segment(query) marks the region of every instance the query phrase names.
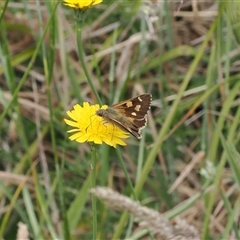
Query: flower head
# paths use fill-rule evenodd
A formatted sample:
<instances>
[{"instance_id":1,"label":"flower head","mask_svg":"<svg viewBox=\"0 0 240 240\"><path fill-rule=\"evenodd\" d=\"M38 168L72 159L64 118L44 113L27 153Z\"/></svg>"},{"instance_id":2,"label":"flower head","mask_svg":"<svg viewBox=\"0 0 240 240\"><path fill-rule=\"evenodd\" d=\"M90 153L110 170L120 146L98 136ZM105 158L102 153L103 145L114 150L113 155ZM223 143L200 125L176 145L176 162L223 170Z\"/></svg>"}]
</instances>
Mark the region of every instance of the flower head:
<instances>
[{"instance_id":1,"label":"flower head","mask_svg":"<svg viewBox=\"0 0 240 240\"><path fill-rule=\"evenodd\" d=\"M109 145L115 147L117 144L125 146L126 144L122 139L130 137L128 136L130 135L115 125L111 123L104 121L102 117L96 115L96 111L100 109L99 104L94 105L90 105L88 102L84 102L82 108L79 104L75 104L72 111L67 111L68 116L73 120L64 119L65 123L75 128L73 128L67 132L75 133L68 138L71 140L75 140L81 143L86 142L93 142L96 144L101 144L104 142ZM104 105L101 109L105 109L109 106Z\"/></svg>"},{"instance_id":2,"label":"flower head","mask_svg":"<svg viewBox=\"0 0 240 240\"><path fill-rule=\"evenodd\" d=\"M100 4L103 1L101 0L64 0L63 3L64 4L70 7L77 9L85 9L90 7L94 5Z\"/></svg>"}]
</instances>

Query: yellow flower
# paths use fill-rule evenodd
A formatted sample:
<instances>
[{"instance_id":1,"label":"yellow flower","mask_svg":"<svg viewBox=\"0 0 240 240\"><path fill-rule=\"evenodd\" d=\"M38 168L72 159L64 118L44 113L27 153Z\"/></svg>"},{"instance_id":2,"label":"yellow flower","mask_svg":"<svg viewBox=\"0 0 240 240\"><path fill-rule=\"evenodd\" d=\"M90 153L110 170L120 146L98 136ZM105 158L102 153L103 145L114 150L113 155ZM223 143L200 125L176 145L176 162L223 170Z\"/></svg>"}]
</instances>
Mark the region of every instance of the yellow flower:
<instances>
[{"instance_id":1,"label":"yellow flower","mask_svg":"<svg viewBox=\"0 0 240 240\"><path fill-rule=\"evenodd\" d=\"M71 140L75 140L81 143L86 142L93 142L96 144L101 144L104 142L109 145L115 147L117 144L125 146L126 144L122 139L130 137L128 136L130 135L115 125L111 123L104 121L102 117L96 115L96 111L100 109L98 104L94 105L90 105L88 102L84 102L82 108L79 104L75 104L72 111L67 111L68 116L73 120L64 119L65 123L75 128L67 132L75 133L68 138ZM100 108L105 110L108 106L105 105Z\"/></svg>"},{"instance_id":2,"label":"yellow flower","mask_svg":"<svg viewBox=\"0 0 240 240\"><path fill-rule=\"evenodd\" d=\"M100 4L103 1L101 0L64 0L63 3L64 4L70 7L77 9L85 9L90 7L94 5Z\"/></svg>"}]
</instances>

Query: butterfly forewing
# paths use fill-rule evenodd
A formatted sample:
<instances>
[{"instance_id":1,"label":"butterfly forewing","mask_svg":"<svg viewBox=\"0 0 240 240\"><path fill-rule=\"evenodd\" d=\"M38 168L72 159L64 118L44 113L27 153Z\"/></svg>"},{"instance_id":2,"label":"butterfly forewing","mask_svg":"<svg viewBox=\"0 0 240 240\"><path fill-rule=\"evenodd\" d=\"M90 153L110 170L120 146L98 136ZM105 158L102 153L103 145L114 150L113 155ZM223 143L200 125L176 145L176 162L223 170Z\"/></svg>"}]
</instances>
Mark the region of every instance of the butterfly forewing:
<instances>
[{"instance_id":1,"label":"butterfly forewing","mask_svg":"<svg viewBox=\"0 0 240 240\"><path fill-rule=\"evenodd\" d=\"M127 117L131 117L134 119L141 119L145 118L150 108L151 104L151 98L152 100L151 94L143 94L125 101L120 102L120 103L115 104L110 108L116 108L120 111L125 115L127 115Z\"/></svg>"},{"instance_id":2,"label":"butterfly forewing","mask_svg":"<svg viewBox=\"0 0 240 240\"><path fill-rule=\"evenodd\" d=\"M134 136L139 139L141 138L141 130L146 126L147 122L147 114L151 106L151 102L152 98L151 94L147 93L148 94L143 94L125 101L123 101L113 105L110 107L106 109L101 109L96 112L97 115L102 117L105 121L109 122L130 133Z\"/></svg>"}]
</instances>

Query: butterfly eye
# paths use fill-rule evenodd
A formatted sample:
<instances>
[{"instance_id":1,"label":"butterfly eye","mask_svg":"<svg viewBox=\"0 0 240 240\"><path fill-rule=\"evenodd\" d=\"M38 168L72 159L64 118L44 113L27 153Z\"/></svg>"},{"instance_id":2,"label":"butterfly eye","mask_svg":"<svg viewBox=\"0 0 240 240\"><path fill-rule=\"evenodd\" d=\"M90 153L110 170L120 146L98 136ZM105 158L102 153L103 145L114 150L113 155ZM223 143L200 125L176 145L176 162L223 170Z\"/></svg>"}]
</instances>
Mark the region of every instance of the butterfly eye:
<instances>
[{"instance_id":1,"label":"butterfly eye","mask_svg":"<svg viewBox=\"0 0 240 240\"><path fill-rule=\"evenodd\" d=\"M105 110L101 109L100 109L96 111L96 115L100 116L101 117L105 116Z\"/></svg>"}]
</instances>

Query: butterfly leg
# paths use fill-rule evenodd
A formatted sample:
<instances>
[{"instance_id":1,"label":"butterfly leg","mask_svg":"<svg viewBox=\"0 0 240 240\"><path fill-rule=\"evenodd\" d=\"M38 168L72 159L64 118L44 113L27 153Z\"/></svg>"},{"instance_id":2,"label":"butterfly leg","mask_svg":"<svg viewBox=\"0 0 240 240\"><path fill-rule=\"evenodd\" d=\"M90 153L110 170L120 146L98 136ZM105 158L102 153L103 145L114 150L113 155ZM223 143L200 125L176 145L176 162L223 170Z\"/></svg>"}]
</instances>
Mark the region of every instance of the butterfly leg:
<instances>
[{"instance_id":1,"label":"butterfly leg","mask_svg":"<svg viewBox=\"0 0 240 240\"><path fill-rule=\"evenodd\" d=\"M96 120L96 116L93 120L92 122L92 117L97 115L94 114L90 116L90 122L89 126L85 129L85 132L87 132L89 127L91 126L92 128L92 123Z\"/></svg>"}]
</instances>

